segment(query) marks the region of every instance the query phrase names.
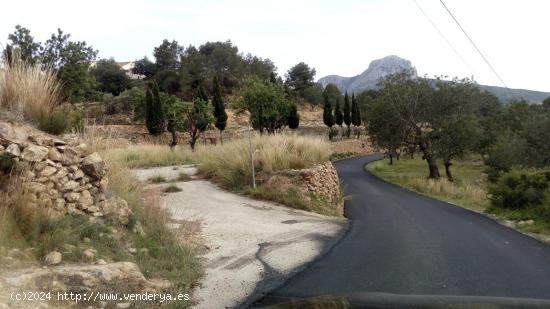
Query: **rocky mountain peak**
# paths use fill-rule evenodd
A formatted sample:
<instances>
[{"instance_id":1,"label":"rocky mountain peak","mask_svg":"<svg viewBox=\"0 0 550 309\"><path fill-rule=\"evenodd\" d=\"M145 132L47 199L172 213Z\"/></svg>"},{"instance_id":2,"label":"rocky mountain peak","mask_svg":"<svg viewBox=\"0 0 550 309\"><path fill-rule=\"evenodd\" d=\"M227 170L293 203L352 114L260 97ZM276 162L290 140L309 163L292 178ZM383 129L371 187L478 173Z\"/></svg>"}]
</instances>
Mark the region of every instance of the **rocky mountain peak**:
<instances>
[{"instance_id":1,"label":"rocky mountain peak","mask_svg":"<svg viewBox=\"0 0 550 309\"><path fill-rule=\"evenodd\" d=\"M400 72L404 70L412 70L414 75L416 75L416 70L412 65L410 61L399 57L395 55L390 55L383 58L371 61L367 69L359 75L351 77L343 77L336 75L332 75L321 78L318 82L325 86L330 83L335 84L342 92L346 91L351 92L360 92L362 91L376 88L379 79L382 77Z\"/></svg>"}]
</instances>

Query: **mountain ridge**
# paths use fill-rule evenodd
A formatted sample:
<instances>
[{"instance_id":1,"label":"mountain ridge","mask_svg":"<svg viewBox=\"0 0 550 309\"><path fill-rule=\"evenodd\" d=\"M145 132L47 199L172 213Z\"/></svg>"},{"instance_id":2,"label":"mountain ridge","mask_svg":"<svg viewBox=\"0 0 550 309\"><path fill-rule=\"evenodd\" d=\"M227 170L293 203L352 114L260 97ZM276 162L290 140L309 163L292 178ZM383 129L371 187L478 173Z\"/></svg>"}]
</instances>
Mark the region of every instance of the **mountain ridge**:
<instances>
[{"instance_id":1,"label":"mountain ridge","mask_svg":"<svg viewBox=\"0 0 550 309\"><path fill-rule=\"evenodd\" d=\"M371 61L367 69L360 74L349 77L345 77L333 74L322 77L317 81L324 87L331 83L336 85L342 92L352 92L356 93L377 88L377 83L379 78L388 75L397 73L403 70L411 70L415 76L417 75L416 68L412 65L411 61L401 58L395 55L390 55L385 57ZM521 89L507 88L496 86L478 84L479 88L493 94L498 97L501 102L507 103L515 99L524 99L531 103L539 104L545 99L550 96L550 92L546 92L526 89Z\"/></svg>"}]
</instances>

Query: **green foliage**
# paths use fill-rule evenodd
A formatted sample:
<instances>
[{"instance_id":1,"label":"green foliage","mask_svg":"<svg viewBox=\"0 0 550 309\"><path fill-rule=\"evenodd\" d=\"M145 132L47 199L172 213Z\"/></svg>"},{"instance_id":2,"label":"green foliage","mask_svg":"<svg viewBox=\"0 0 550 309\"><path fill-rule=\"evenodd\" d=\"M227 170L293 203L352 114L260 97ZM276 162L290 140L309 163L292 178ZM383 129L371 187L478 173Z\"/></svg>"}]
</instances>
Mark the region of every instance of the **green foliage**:
<instances>
[{"instance_id":1,"label":"green foliage","mask_svg":"<svg viewBox=\"0 0 550 309\"><path fill-rule=\"evenodd\" d=\"M117 64L113 58L109 59L102 59L98 61L92 69L91 73L94 77L97 83L97 89L102 92L110 93L116 96L129 87L130 80L125 71Z\"/></svg>"},{"instance_id":2,"label":"green foliage","mask_svg":"<svg viewBox=\"0 0 550 309\"><path fill-rule=\"evenodd\" d=\"M344 98L343 116L343 120L346 125L349 129L349 127L351 124L351 108L349 100L348 94L346 91Z\"/></svg>"},{"instance_id":3,"label":"green foliage","mask_svg":"<svg viewBox=\"0 0 550 309\"><path fill-rule=\"evenodd\" d=\"M343 123L343 115L340 104L340 100L341 99L337 98L334 110L334 115L335 123L339 126L341 127Z\"/></svg>"},{"instance_id":4,"label":"green foliage","mask_svg":"<svg viewBox=\"0 0 550 309\"><path fill-rule=\"evenodd\" d=\"M160 175L155 175L151 177L150 176L149 181L152 183L159 184L157 183L162 183L166 182L166 178L164 176Z\"/></svg>"},{"instance_id":5,"label":"green foliage","mask_svg":"<svg viewBox=\"0 0 550 309\"><path fill-rule=\"evenodd\" d=\"M290 129L297 129L299 125L300 117L298 113L296 104L293 104L290 106L289 113L287 120L287 123Z\"/></svg>"},{"instance_id":6,"label":"green foliage","mask_svg":"<svg viewBox=\"0 0 550 309\"><path fill-rule=\"evenodd\" d=\"M39 130L55 135L60 135L67 132L77 132L79 133L84 131L84 123L83 116L80 112L72 110L68 108L64 108L47 113L41 113L37 118L37 126Z\"/></svg>"},{"instance_id":7,"label":"green foliage","mask_svg":"<svg viewBox=\"0 0 550 309\"><path fill-rule=\"evenodd\" d=\"M56 33L51 35L50 39L47 40L42 47L40 52L41 60L44 66L51 67L57 70L57 77L63 84L64 94L69 100L76 101L83 101L91 92L95 87L95 81L89 70L91 62L95 60L98 52L95 50L84 41L70 41L70 34L65 34L60 28Z\"/></svg>"},{"instance_id":8,"label":"green foliage","mask_svg":"<svg viewBox=\"0 0 550 309\"><path fill-rule=\"evenodd\" d=\"M191 136L190 145L193 150L195 149L195 144L198 138L200 133L207 129L213 121L212 117L208 108L208 102L204 101L197 97L193 102L193 106L186 111L185 126L188 130Z\"/></svg>"},{"instance_id":9,"label":"green foliage","mask_svg":"<svg viewBox=\"0 0 550 309\"><path fill-rule=\"evenodd\" d=\"M262 80L266 80L271 79L272 75L276 69L274 63L270 59L266 58L264 59L260 57L254 56L248 53L244 59L243 58L245 67L244 71L244 75L249 76L255 76Z\"/></svg>"},{"instance_id":10,"label":"green foliage","mask_svg":"<svg viewBox=\"0 0 550 309\"><path fill-rule=\"evenodd\" d=\"M314 83L303 90L302 93L303 98L311 105L312 109L322 104L323 102L323 87L322 85L318 83Z\"/></svg>"},{"instance_id":11,"label":"green foliage","mask_svg":"<svg viewBox=\"0 0 550 309\"><path fill-rule=\"evenodd\" d=\"M328 101L333 107L333 109L335 105L337 100L342 97L342 95L340 91L335 84L328 84L325 88L322 95L324 99L328 100Z\"/></svg>"},{"instance_id":12,"label":"green foliage","mask_svg":"<svg viewBox=\"0 0 550 309\"><path fill-rule=\"evenodd\" d=\"M550 166L550 147L548 141L550 138L550 114L539 106L529 106L522 102L514 102L507 106L498 114L489 134L496 135L496 142L492 145L488 147L487 154L486 163L491 169L490 175L496 176L500 172L509 170L514 165L542 168ZM517 117L513 116L517 113ZM494 181L495 177L491 177Z\"/></svg>"},{"instance_id":13,"label":"green foliage","mask_svg":"<svg viewBox=\"0 0 550 309\"><path fill-rule=\"evenodd\" d=\"M164 188L163 191L164 192L168 193L181 192L182 190L182 189L178 187L178 186L174 184L170 184L170 185Z\"/></svg>"},{"instance_id":14,"label":"green foliage","mask_svg":"<svg viewBox=\"0 0 550 309\"><path fill-rule=\"evenodd\" d=\"M351 121L354 126L360 126L362 121L361 114L360 110L355 97L355 94L352 94L352 98L351 115Z\"/></svg>"},{"instance_id":15,"label":"green foliage","mask_svg":"<svg viewBox=\"0 0 550 309\"><path fill-rule=\"evenodd\" d=\"M216 120L215 123L215 127L220 131L220 135L225 128L227 123L228 116L225 110L225 105L223 101L222 91L217 76L215 76L213 82L213 93L212 104L214 108L213 114Z\"/></svg>"},{"instance_id":16,"label":"green foliage","mask_svg":"<svg viewBox=\"0 0 550 309\"><path fill-rule=\"evenodd\" d=\"M545 109L550 110L550 97L546 98L544 101L543 99L542 105Z\"/></svg>"},{"instance_id":17,"label":"green foliage","mask_svg":"<svg viewBox=\"0 0 550 309\"><path fill-rule=\"evenodd\" d=\"M489 185L488 190L492 206L498 208L521 209L531 206L539 206L545 200L550 183L550 172L547 171L512 168L511 170L500 177L496 183Z\"/></svg>"},{"instance_id":18,"label":"green foliage","mask_svg":"<svg viewBox=\"0 0 550 309\"><path fill-rule=\"evenodd\" d=\"M313 83L316 72L315 68L310 68L306 63L300 62L288 70L285 83L290 87L290 89L302 96L305 89L313 85Z\"/></svg>"},{"instance_id":19,"label":"green foliage","mask_svg":"<svg viewBox=\"0 0 550 309\"><path fill-rule=\"evenodd\" d=\"M369 134L375 137L375 145L384 148L390 143L395 148L412 145L420 149L428 164L429 178L439 178L439 171L436 163L437 157L444 160L448 180L454 180L450 171L451 160L461 156L466 150L475 147L474 136L478 134L478 120L476 116L479 108L480 91L472 81L467 79L444 81L439 78L434 82L425 78L412 78L411 72L404 72L381 78L375 100L369 100L366 118L368 122Z\"/></svg>"},{"instance_id":20,"label":"green foliage","mask_svg":"<svg viewBox=\"0 0 550 309\"><path fill-rule=\"evenodd\" d=\"M158 85L153 82L147 91L146 96L146 118L145 120L146 126L150 134L158 135L164 132L166 127L166 123L162 101L160 97Z\"/></svg>"},{"instance_id":21,"label":"green foliage","mask_svg":"<svg viewBox=\"0 0 550 309\"><path fill-rule=\"evenodd\" d=\"M121 114L119 113L130 115L133 111L135 120L141 120L145 119L145 90L139 87L133 87L133 88L126 90L117 96L113 96L109 93L103 95L103 102L105 105L105 113L108 114Z\"/></svg>"},{"instance_id":22,"label":"green foliage","mask_svg":"<svg viewBox=\"0 0 550 309\"><path fill-rule=\"evenodd\" d=\"M288 117L292 103L286 98L284 90L282 86L267 81L263 81L255 77L251 77L244 80L241 92L241 100L237 102L236 107L239 112L250 111L250 122L253 128L263 133L264 130L271 134L287 125Z\"/></svg>"},{"instance_id":23,"label":"green foliage","mask_svg":"<svg viewBox=\"0 0 550 309\"><path fill-rule=\"evenodd\" d=\"M38 62L39 60L40 43L34 42L34 37L30 34L30 30L23 27L17 24L13 33L8 35L8 39L10 43L6 48L7 50L10 49L10 54L15 52L19 54L22 60L27 63L32 65Z\"/></svg>"},{"instance_id":24,"label":"green foliage","mask_svg":"<svg viewBox=\"0 0 550 309\"><path fill-rule=\"evenodd\" d=\"M331 129L334 124L334 120L332 104L330 102L328 96L324 96L323 118L323 121L325 125Z\"/></svg>"},{"instance_id":25,"label":"green foliage","mask_svg":"<svg viewBox=\"0 0 550 309\"><path fill-rule=\"evenodd\" d=\"M16 163L13 160L12 156L10 154L3 152L5 153L0 154L0 174L5 175L9 175L14 171L16 167ZM0 177L1 180L3 178L1 177ZM1 183L0 183L1 186L3 184Z\"/></svg>"},{"instance_id":26,"label":"green foliage","mask_svg":"<svg viewBox=\"0 0 550 309\"><path fill-rule=\"evenodd\" d=\"M157 70L156 64L152 62L146 57L143 58L136 61L133 68L132 69L132 73L135 74L142 75L146 78L150 78L155 75L155 74Z\"/></svg>"}]
</instances>

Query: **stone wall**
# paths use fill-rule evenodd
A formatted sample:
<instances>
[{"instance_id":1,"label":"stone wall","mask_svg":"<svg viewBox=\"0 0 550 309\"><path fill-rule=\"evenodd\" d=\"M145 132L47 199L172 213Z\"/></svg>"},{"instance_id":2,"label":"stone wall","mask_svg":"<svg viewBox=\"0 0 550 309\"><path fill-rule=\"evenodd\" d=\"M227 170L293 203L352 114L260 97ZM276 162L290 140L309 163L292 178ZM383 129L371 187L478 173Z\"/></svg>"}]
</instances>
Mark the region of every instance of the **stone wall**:
<instances>
[{"instance_id":1,"label":"stone wall","mask_svg":"<svg viewBox=\"0 0 550 309\"><path fill-rule=\"evenodd\" d=\"M0 156L5 160L11 160L15 168L21 173L20 178L24 184L20 190L24 190L31 206L45 208L50 215L57 216L68 214L83 214L96 217L104 217L123 225L127 225L131 214L126 202L122 199L113 196L109 197L107 189L108 182L106 165L98 153L90 153L86 144L79 142L76 137L66 141L54 136L46 134L29 126L6 121L0 120Z\"/></svg>"},{"instance_id":2,"label":"stone wall","mask_svg":"<svg viewBox=\"0 0 550 309\"><path fill-rule=\"evenodd\" d=\"M343 212L343 203L340 188L340 182L336 170L330 161L305 169L280 171L273 173L260 173L258 176L259 181L264 185L271 188L285 192L290 189L294 189L301 193L304 198L310 200L312 196L323 200L335 205L339 209Z\"/></svg>"}]
</instances>

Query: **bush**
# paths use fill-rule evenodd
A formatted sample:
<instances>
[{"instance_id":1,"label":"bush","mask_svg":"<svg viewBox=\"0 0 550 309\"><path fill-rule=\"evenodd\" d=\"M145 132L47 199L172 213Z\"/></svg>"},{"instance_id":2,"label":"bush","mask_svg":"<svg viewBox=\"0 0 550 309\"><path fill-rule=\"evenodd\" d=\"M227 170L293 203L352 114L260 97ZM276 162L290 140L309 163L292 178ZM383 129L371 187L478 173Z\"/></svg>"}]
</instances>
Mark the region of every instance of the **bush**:
<instances>
[{"instance_id":1,"label":"bush","mask_svg":"<svg viewBox=\"0 0 550 309\"><path fill-rule=\"evenodd\" d=\"M76 111L72 111L68 109L59 109L61 110L54 111L50 113L43 113L38 117L38 121L37 125L38 129L53 135L59 135L63 133L71 131L76 132L84 132L84 122L83 118L82 113Z\"/></svg>"},{"instance_id":2,"label":"bush","mask_svg":"<svg viewBox=\"0 0 550 309\"><path fill-rule=\"evenodd\" d=\"M496 183L489 185L488 190L493 207L513 209L523 209L532 206L537 206L542 204L548 194L548 189L550 186L550 172L531 169L522 169L515 167L506 173L502 174Z\"/></svg>"},{"instance_id":3,"label":"bush","mask_svg":"<svg viewBox=\"0 0 550 309\"><path fill-rule=\"evenodd\" d=\"M69 125L68 120L65 114L60 112L54 112L48 115L42 114L38 119L38 129L42 131L46 132L50 134L57 135L64 133L67 129Z\"/></svg>"},{"instance_id":4,"label":"bush","mask_svg":"<svg viewBox=\"0 0 550 309\"><path fill-rule=\"evenodd\" d=\"M162 190L167 193L180 192L183 190L176 185L172 184L168 186Z\"/></svg>"}]
</instances>

